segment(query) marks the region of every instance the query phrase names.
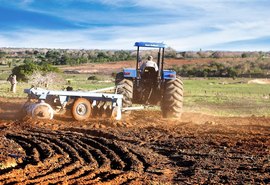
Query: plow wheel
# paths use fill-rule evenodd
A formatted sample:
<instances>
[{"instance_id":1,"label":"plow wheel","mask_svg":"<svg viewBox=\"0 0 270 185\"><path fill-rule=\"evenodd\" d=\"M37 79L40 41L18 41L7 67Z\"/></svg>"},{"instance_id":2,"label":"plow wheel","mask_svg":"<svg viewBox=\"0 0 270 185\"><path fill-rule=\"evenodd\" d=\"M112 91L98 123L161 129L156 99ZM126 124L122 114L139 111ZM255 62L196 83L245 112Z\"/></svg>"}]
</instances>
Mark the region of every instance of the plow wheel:
<instances>
[{"instance_id":1,"label":"plow wheel","mask_svg":"<svg viewBox=\"0 0 270 185\"><path fill-rule=\"evenodd\" d=\"M91 104L87 99L83 98L78 98L74 103L72 107L72 112L71 110L74 119L78 121L80 121L87 120L90 116L92 111Z\"/></svg>"},{"instance_id":2,"label":"plow wheel","mask_svg":"<svg viewBox=\"0 0 270 185\"><path fill-rule=\"evenodd\" d=\"M51 106L49 104L45 103L40 103L36 104L33 104L32 107L29 108L32 109L31 113L33 118L38 119L52 119L53 117L53 110Z\"/></svg>"},{"instance_id":3,"label":"plow wheel","mask_svg":"<svg viewBox=\"0 0 270 185\"><path fill-rule=\"evenodd\" d=\"M174 80L167 80L165 83L161 108L163 116L163 117L168 118L179 118L181 117L183 102L183 83L179 77L178 77Z\"/></svg>"}]
</instances>

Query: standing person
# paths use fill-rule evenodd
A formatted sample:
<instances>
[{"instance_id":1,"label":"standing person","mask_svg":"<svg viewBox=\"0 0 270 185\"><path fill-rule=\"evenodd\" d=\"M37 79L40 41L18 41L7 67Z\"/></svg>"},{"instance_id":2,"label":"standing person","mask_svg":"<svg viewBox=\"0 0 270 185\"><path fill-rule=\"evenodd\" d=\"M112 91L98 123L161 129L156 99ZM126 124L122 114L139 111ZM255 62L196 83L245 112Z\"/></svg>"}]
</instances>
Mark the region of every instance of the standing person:
<instances>
[{"instance_id":1,"label":"standing person","mask_svg":"<svg viewBox=\"0 0 270 185\"><path fill-rule=\"evenodd\" d=\"M8 77L7 81L9 81L11 85L10 91L14 93L16 93L16 88L17 82L15 73L14 75L12 74Z\"/></svg>"}]
</instances>

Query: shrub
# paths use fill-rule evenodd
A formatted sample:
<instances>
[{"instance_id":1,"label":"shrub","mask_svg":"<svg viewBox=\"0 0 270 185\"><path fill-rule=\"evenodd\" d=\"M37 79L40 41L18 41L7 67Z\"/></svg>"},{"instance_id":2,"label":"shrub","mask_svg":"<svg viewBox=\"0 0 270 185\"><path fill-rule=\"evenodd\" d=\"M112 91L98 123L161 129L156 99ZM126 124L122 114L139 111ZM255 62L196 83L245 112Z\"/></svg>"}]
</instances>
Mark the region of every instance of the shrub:
<instances>
[{"instance_id":1,"label":"shrub","mask_svg":"<svg viewBox=\"0 0 270 185\"><path fill-rule=\"evenodd\" d=\"M29 78L29 82L36 87L49 87L49 85L54 84L64 83L65 81L61 76L54 72L49 72L45 74L39 71L35 71Z\"/></svg>"},{"instance_id":2,"label":"shrub","mask_svg":"<svg viewBox=\"0 0 270 185\"><path fill-rule=\"evenodd\" d=\"M95 76L90 76L89 75L88 80L97 80L99 79Z\"/></svg>"},{"instance_id":3,"label":"shrub","mask_svg":"<svg viewBox=\"0 0 270 185\"><path fill-rule=\"evenodd\" d=\"M39 71L45 74L49 72L58 72L58 69L49 64L44 62L38 63L34 63L33 61L29 60L25 60L23 65L17 66L12 69L12 73L16 75L18 81L28 81L30 76L35 72Z\"/></svg>"}]
</instances>

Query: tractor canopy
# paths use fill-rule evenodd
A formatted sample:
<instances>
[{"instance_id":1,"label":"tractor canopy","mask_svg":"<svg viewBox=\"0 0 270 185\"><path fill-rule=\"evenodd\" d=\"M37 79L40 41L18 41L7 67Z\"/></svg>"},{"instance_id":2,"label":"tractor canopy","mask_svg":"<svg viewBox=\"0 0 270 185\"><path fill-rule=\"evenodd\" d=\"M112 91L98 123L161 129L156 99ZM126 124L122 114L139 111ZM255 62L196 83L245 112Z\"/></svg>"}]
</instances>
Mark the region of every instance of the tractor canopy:
<instances>
[{"instance_id":1,"label":"tractor canopy","mask_svg":"<svg viewBox=\"0 0 270 185\"><path fill-rule=\"evenodd\" d=\"M145 47L160 48L166 48L166 44L162 43L148 42L135 42L134 46L141 47Z\"/></svg>"}]
</instances>

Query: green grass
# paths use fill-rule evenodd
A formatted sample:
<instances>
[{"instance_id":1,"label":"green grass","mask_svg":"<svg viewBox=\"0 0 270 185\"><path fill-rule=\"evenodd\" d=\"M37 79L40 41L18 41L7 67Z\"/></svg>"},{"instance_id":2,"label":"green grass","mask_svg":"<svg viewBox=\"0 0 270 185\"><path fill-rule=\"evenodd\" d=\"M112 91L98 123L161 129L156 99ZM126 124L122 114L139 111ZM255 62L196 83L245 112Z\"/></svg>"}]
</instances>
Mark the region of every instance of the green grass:
<instances>
[{"instance_id":1,"label":"green grass","mask_svg":"<svg viewBox=\"0 0 270 185\"><path fill-rule=\"evenodd\" d=\"M249 115L264 116L270 116L270 85L252 84L247 84L247 79L239 79L235 80L225 79L187 79L183 81L185 90L184 95L184 110L189 111L202 112L216 115L233 116L245 116Z\"/></svg>"},{"instance_id":2,"label":"green grass","mask_svg":"<svg viewBox=\"0 0 270 185\"><path fill-rule=\"evenodd\" d=\"M101 75L95 75L97 79L98 80L88 80L88 76L89 77L94 75L84 74L63 74L63 77L65 80L66 81L65 86L69 86L68 85L73 87L73 89L90 90L98 89L107 87L114 86L114 80L112 77Z\"/></svg>"},{"instance_id":3,"label":"green grass","mask_svg":"<svg viewBox=\"0 0 270 185\"><path fill-rule=\"evenodd\" d=\"M88 74L61 74L62 78L64 79L62 83L55 83L50 85L47 89L62 90L69 86L73 87L74 90L81 90L85 91L89 90L93 90L107 87L114 86L114 82L112 78L108 76L97 75L97 80L87 80L90 75ZM0 97L26 97L26 94L23 93L23 90L31 87L31 84L20 82L17 85L17 92L14 94L9 91L10 87L10 83L5 79L3 80L4 79L0 80ZM43 88L45 87L40 87Z\"/></svg>"},{"instance_id":4,"label":"green grass","mask_svg":"<svg viewBox=\"0 0 270 185\"><path fill-rule=\"evenodd\" d=\"M6 80L11 73L11 69L13 68L10 68L6 65L0 65L0 80Z\"/></svg>"}]
</instances>

